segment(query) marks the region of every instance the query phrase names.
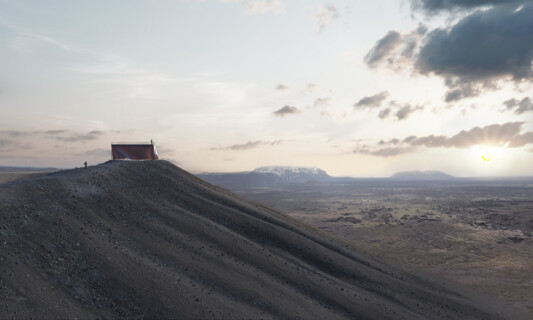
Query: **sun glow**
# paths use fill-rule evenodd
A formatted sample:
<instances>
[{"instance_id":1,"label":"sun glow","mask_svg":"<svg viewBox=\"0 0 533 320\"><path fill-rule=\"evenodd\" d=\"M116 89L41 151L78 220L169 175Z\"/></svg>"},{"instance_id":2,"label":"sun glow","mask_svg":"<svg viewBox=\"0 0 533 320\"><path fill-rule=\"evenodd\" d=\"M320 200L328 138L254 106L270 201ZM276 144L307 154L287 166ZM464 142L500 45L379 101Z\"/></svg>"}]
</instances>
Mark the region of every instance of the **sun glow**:
<instances>
[{"instance_id":1,"label":"sun glow","mask_svg":"<svg viewBox=\"0 0 533 320\"><path fill-rule=\"evenodd\" d=\"M475 162L484 166L493 166L499 163L503 162L506 156L506 149L502 147L485 146L479 145L472 147L469 151L470 157L475 159Z\"/></svg>"}]
</instances>

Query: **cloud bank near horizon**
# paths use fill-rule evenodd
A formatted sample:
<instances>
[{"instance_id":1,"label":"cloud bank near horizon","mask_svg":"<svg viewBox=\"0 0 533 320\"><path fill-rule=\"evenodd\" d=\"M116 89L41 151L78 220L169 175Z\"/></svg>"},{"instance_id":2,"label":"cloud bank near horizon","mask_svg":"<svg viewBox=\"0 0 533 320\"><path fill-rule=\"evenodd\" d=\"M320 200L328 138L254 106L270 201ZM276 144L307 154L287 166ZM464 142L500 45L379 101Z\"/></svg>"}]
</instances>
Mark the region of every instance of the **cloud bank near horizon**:
<instances>
[{"instance_id":1,"label":"cloud bank near horizon","mask_svg":"<svg viewBox=\"0 0 533 320\"><path fill-rule=\"evenodd\" d=\"M502 124L495 124L482 127L475 127L468 130L463 130L452 136L438 135L431 135L419 137L415 136L409 136L402 139L395 138L388 141L381 140L378 144L373 146L369 145L358 146L353 151L354 153L385 157L390 157L413 152L419 150L419 148L450 148L463 149L472 147L478 145L483 145L496 146L506 148L518 148L533 144L533 132L529 132L521 133L524 122L510 122Z\"/></svg>"}]
</instances>

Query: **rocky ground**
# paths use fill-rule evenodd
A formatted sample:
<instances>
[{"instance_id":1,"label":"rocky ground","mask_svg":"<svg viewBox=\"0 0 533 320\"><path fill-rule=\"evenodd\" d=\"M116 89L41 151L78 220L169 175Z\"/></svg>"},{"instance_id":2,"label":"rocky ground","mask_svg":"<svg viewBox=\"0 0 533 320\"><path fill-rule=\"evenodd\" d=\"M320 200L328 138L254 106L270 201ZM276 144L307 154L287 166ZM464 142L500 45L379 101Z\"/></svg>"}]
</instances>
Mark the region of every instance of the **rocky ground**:
<instances>
[{"instance_id":1,"label":"rocky ground","mask_svg":"<svg viewBox=\"0 0 533 320\"><path fill-rule=\"evenodd\" d=\"M363 181L358 183L301 185L281 188L262 188L236 190L241 194L251 199L265 203L285 212L290 216L356 244L359 249L388 261L424 270L436 276L452 279L478 291L509 302L516 308L533 313L533 179L462 180L443 182L403 182Z\"/></svg>"},{"instance_id":2,"label":"rocky ground","mask_svg":"<svg viewBox=\"0 0 533 320\"><path fill-rule=\"evenodd\" d=\"M90 168L63 171L40 177L0 184L0 318L134 318L237 319L241 318L330 319L497 319L526 317L489 298L479 296L447 280L427 276L418 271L407 270L374 260L346 242L260 204L252 202L204 182L165 161L145 162L111 162Z\"/></svg>"}]
</instances>

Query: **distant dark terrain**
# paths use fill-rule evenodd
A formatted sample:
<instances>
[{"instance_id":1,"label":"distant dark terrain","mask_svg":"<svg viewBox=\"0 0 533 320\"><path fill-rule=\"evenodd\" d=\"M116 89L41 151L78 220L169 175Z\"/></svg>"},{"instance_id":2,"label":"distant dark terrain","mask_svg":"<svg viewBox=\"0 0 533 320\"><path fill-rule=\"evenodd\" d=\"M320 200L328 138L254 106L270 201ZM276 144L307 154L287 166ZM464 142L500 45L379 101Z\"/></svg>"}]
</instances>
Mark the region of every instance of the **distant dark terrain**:
<instances>
[{"instance_id":1,"label":"distant dark terrain","mask_svg":"<svg viewBox=\"0 0 533 320\"><path fill-rule=\"evenodd\" d=\"M435 181L452 180L456 178L440 171L404 171L402 172L398 172L394 174L389 178L397 180L420 181Z\"/></svg>"},{"instance_id":2,"label":"distant dark terrain","mask_svg":"<svg viewBox=\"0 0 533 320\"><path fill-rule=\"evenodd\" d=\"M444 278L429 276L418 270L381 262L359 248L369 241L345 241L259 203L251 201L201 180L165 161L113 161L86 169L74 169L0 184L0 318L33 318L52 319L63 318L249 319L519 319L520 315L505 305L484 296L480 296ZM364 189L360 198L351 188L346 195L330 187L315 189L250 191L250 195L268 200L278 207L287 207L295 217L299 215L314 223L342 218L367 219L378 231L401 221L395 211L402 208L370 209L363 201L376 192ZM363 231L358 235L351 221L324 222L323 228L341 226L330 231L349 230L362 239L368 238ZM412 194L406 190L392 196L391 202L408 203ZM526 246L530 240L503 240L506 245ZM436 210L447 210L450 206L440 201ZM414 217L417 211L413 208L403 214ZM392 215L386 223L383 211ZM512 236L526 237L513 231ZM377 195L389 197L387 191ZM302 192L312 190L306 197Z\"/></svg>"},{"instance_id":3,"label":"distant dark terrain","mask_svg":"<svg viewBox=\"0 0 533 320\"><path fill-rule=\"evenodd\" d=\"M41 176L46 174L52 172L58 171L60 169L49 167L45 168L39 167L26 167L4 166L0 166L0 183L33 177Z\"/></svg>"},{"instance_id":4,"label":"distant dark terrain","mask_svg":"<svg viewBox=\"0 0 533 320\"><path fill-rule=\"evenodd\" d=\"M533 313L533 178L494 178L474 179L456 178L443 174L412 172L405 172L386 179L350 179L288 184L273 186L238 187L227 185L231 190L250 199L267 204L293 217L354 243L358 248L392 262L421 268L433 274L460 282L476 290L511 302L518 308Z\"/></svg>"}]
</instances>

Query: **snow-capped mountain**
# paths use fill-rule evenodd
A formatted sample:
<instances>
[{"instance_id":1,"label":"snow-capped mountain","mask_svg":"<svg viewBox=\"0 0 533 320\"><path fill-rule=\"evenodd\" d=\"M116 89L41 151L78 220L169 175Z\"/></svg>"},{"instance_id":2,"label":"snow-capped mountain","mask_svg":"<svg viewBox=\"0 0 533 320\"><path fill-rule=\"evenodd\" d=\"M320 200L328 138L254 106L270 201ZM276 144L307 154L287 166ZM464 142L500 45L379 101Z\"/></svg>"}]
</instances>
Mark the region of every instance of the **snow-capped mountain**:
<instances>
[{"instance_id":1,"label":"snow-capped mountain","mask_svg":"<svg viewBox=\"0 0 533 320\"><path fill-rule=\"evenodd\" d=\"M268 167L261 167L249 172L223 173L207 173L197 174L197 176L211 183L227 187L239 186L242 187L283 185L289 183L304 183L310 181L328 181L332 179L324 170L317 168L296 167L282 166L270 166Z\"/></svg>"},{"instance_id":2,"label":"snow-capped mountain","mask_svg":"<svg viewBox=\"0 0 533 320\"><path fill-rule=\"evenodd\" d=\"M252 171L256 173L266 174L270 174L275 175L287 182L305 182L313 180L320 181L326 180L331 177L323 170L315 167L303 167L281 166L268 166L266 167L261 167Z\"/></svg>"}]
</instances>

